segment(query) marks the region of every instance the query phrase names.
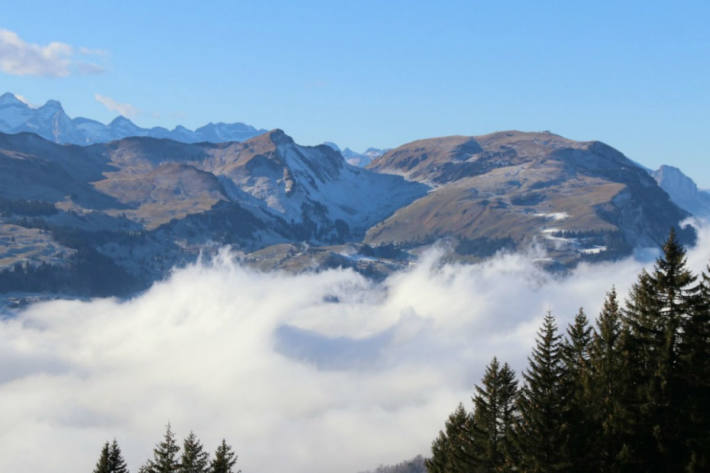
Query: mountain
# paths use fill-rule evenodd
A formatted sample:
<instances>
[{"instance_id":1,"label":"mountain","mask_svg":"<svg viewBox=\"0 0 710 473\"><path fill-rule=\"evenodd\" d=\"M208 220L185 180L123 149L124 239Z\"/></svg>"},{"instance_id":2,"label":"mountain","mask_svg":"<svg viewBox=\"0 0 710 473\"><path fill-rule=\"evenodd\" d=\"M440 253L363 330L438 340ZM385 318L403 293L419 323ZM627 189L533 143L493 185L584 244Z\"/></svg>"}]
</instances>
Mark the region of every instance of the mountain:
<instances>
[{"instance_id":1,"label":"mountain","mask_svg":"<svg viewBox=\"0 0 710 473\"><path fill-rule=\"evenodd\" d=\"M685 210L695 215L702 217L710 217L710 192L699 189L693 180L687 176L679 169L673 166L663 165L657 170L650 173L661 188L667 192L674 203Z\"/></svg>"},{"instance_id":2,"label":"mountain","mask_svg":"<svg viewBox=\"0 0 710 473\"><path fill-rule=\"evenodd\" d=\"M247 255L268 246L297 242L311 246L340 245L361 240L369 227L428 192L426 185L348 165L339 153L326 146L301 147L281 130L274 130L242 142L188 144L164 139L134 137L91 146L58 145L31 133L0 134L0 254L0 292L35 290L97 295L131 293L164 276L173 266L192 261L201 253L210 253L228 244ZM353 253L344 247L335 251Z\"/></svg>"},{"instance_id":3,"label":"mountain","mask_svg":"<svg viewBox=\"0 0 710 473\"><path fill-rule=\"evenodd\" d=\"M371 147L367 149L364 153L359 153L354 151L347 147L343 150L336 144L332 142L324 142L323 144L341 153L345 159L349 164L361 167L366 167L370 162L386 153L388 150Z\"/></svg>"},{"instance_id":4,"label":"mountain","mask_svg":"<svg viewBox=\"0 0 710 473\"><path fill-rule=\"evenodd\" d=\"M172 130L160 127L156 127L148 129L139 127L123 116L119 116L107 125L91 119L79 117L72 119L66 115L60 103L54 100L49 101L39 108L34 108L18 99L14 94L8 92L0 96L0 132L9 133L31 132L58 144L76 144L83 145L108 142L134 136L140 136L169 139L186 143L209 142L243 141L266 132L242 123L210 123L193 131L179 125Z\"/></svg>"},{"instance_id":5,"label":"mountain","mask_svg":"<svg viewBox=\"0 0 710 473\"><path fill-rule=\"evenodd\" d=\"M393 149L371 163L368 168L376 171L397 174L432 187L432 191L368 230L364 241L371 245L393 244L408 248L422 247L443 238L453 239L458 255L474 259L487 256L500 249L523 248L533 244L545 248L552 265L568 265L578 261L612 258L627 254L635 247L657 247L672 226L676 226L689 214L679 208L646 172L618 151L598 141L577 142L547 132L537 133L507 131L481 136L454 136L415 141ZM683 235L688 241L693 241L693 233Z\"/></svg>"},{"instance_id":6,"label":"mountain","mask_svg":"<svg viewBox=\"0 0 710 473\"><path fill-rule=\"evenodd\" d=\"M200 254L210 255L229 244L244 263L260 269L298 271L344 266L378 279L406 266L424 249L438 241L448 242L449 258L464 261L480 260L502 249L544 248L539 261L550 269L564 269L583 261L607 260L629 255L635 247L657 246L689 214L677 206L646 171L609 146L599 142L578 142L548 133L501 132L477 137L453 136L416 141L389 151L364 168L348 164L342 154L329 145L301 146L278 128L241 142L191 143L147 137L133 137L85 146L57 144L32 133L0 134L0 293L22 294L125 295L144 289L175 267L194 261ZM131 122L118 118L110 126L131 131ZM685 228L679 235L687 242L693 242L694 232Z\"/></svg>"},{"instance_id":7,"label":"mountain","mask_svg":"<svg viewBox=\"0 0 710 473\"><path fill-rule=\"evenodd\" d=\"M345 148L342 153L347 162L353 165L361 167L365 167L370 164L373 160L378 158L384 154L387 150L377 148L371 147L362 153L358 153L353 151L349 148Z\"/></svg>"}]
</instances>

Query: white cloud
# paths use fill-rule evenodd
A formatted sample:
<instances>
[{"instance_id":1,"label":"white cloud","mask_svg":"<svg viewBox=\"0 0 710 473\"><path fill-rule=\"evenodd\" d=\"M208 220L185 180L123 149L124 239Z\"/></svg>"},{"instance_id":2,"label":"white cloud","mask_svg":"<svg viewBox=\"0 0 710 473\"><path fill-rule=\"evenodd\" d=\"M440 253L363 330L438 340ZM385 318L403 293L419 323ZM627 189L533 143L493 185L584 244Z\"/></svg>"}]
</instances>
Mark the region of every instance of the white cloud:
<instances>
[{"instance_id":1,"label":"white cloud","mask_svg":"<svg viewBox=\"0 0 710 473\"><path fill-rule=\"evenodd\" d=\"M109 54L107 50L99 49L95 49L84 47L83 46L79 48L79 53L83 55L105 56Z\"/></svg>"},{"instance_id":2,"label":"white cloud","mask_svg":"<svg viewBox=\"0 0 710 473\"><path fill-rule=\"evenodd\" d=\"M117 437L133 471L150 455L153 444L159 440L167 420L182 437L192 428L212 450L224 435L238 451L241 470L251 473L290 471L296 473L355 472L384 463L392 463L427 451L433 438L456 403L467 400L485 365L494 354L521 370L542 316L550 308L563 328L581 306L595 315L612 283L624 295L643 265L631 259L597 266L582 265L565 279L539 271L527 255L504 255L478 265L440 265L437 253L429 253L411 270L393 275L382 283L373 283L350 271L334 270L316 274L257 273L235 265L224 255L212 265L196 265L176 271L171 278L132 300L59 301L36 304L0 325L0 471L49 473L92 470L103 441ZM705 228L689 262L700 270L710 257L710 234Z\"/></svg>"},{"instance_id":3,"label":"white cloud","mask_svg":"<svg viewBox=\"0 0 710 473\"><path fill-rule=\"evenodd\" d=\"M51 42L45 46L26 42L14 32L4 29L0 29L0 71L13 75L30 76L63 77L67 76L74 72L82 74L102 72L103 68L99 65L83 62L76 63L73 58L75 52L73 47L65 43L59 42Z\"/></svg>"},{"instance_id":4,"label":"white cloud","mask_svg":"<svg viewBox=\"0 0 710 473\"><path fill-rule=\"evenodd\" d=\"M104 67L94 63L86 62L77 62L75 66L76 71L83 75L92 75L101 74L105 71Z\"/></svg>"},{"instance_id":5,"label":"white cloud","mask_svg":"<svg viewBox=\"0 0 710 473\"><path fill-rule=\"evenodd\" d=\"M124 103L120 103L109 97L98 94L95 94L95 99L109 110L113 111L125 117L132 118L139 114L139 110L131 104Z\"/></svg>"}]
</instances>

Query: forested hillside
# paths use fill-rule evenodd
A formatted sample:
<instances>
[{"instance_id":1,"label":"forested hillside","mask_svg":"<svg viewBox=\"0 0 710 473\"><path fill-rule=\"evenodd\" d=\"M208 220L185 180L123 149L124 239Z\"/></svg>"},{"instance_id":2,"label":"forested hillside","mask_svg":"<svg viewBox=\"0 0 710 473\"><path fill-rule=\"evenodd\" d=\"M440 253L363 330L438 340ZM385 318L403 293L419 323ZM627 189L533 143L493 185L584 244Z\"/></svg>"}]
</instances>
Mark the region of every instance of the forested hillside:
<instances>
[{"instance_id":1,"label":"forested hillside","mask_svg":"<svg viewBox=\"0 0 710 473\"><path fill-rule=\"evenodd\" d=\"M614 288L608 293L601 312L592 326L582 308L564 334L560 334L552 314L545 316L520 384L513 369L493 357L473 395L473 409L468 412L462 404L449 416L444 428L432 444L432 456L425 461L429 473L512 472L548 473L553 472L710 472L710 272L696 276L687 269L685 253L672 232L653 270L641 272L625 304L620 304Z\"/></svg>"}]
</instances>

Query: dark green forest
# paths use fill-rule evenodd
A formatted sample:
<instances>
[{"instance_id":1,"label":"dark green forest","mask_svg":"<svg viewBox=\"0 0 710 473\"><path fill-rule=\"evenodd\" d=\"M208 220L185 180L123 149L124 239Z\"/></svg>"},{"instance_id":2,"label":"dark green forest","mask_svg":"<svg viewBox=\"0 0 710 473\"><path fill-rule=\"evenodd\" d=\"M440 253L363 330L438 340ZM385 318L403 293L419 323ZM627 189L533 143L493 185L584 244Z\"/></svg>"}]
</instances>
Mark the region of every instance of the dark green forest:
<instances>
[{"instance_id":1,"label":"dark green forest","mask_svg":"<svg viewBox=\"0 0 710 473\"><path fill-rule=\"evenodd\" d=\"M653 270L640 273L625 303L621 304L614 289L607 294L602 310L592 325L582 308L564 333L560 332L552 315L546 314L520 381L509 365L493 358L472 396L473 408L468 412L461 403L450 415L432 446L432 455L424 463L429 473L502 473L507 472L550 473L554 472L595 473L694 473L710 471L710 268L697 276L688 269L685 251L672 231Z\"/></svg>"}]
</instances>

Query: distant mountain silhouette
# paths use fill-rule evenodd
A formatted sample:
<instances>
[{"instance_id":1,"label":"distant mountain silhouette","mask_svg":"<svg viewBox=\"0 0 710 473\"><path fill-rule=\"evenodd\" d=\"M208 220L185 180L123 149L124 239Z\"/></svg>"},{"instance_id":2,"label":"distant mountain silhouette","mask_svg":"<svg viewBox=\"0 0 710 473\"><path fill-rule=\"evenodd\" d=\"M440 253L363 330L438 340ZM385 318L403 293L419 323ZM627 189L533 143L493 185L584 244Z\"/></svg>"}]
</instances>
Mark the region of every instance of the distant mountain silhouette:
<instances>
[{"instance_id":1,"label":"distant mountain silhouette","mask_svg":"<svg viewBox=\"0 0 710 473\"><path fill-rule=\"evenodd\" d=\"M55 100L50 100L40 107L34 108L20 100L13 94L8 92L0 96L0 132L9 133L31 132L56 143L85 145L112 141L135 136L141 136L157 138L164 138L186 143L242 141L267 132L242 123L210 123L193 131L179 125L172 130L156 127L148 129L139 127L126 117L120 116L107 125L91 119L79 117L73 119L67 116L61 104Z\"/></svg>"}]
</instances>

